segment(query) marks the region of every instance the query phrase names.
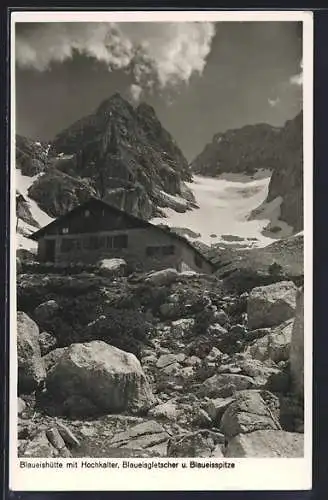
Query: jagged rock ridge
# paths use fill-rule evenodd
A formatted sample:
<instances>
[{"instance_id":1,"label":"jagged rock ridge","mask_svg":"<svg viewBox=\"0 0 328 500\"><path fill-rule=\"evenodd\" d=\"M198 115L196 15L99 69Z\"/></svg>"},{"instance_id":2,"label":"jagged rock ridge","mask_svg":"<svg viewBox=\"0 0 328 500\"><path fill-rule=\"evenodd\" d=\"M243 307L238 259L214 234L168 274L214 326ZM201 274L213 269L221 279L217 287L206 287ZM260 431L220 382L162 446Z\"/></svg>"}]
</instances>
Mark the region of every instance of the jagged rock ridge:
<instances>
[{"instance_id":1,"label":"jagged rock ridge","mask_svg":"<svg viewBox=\"0 0 328 500\"><path fill-rule=\"evenodd\" d=\"M280 149L283 153L283 160L279 166L273 172L270 182L268 196L265 203L269 203L277 198L281 198L279 218L293 227L294 233L303 229L303 131L303 114L300 113L292 120L287 121L281 133L281 144ZM252 217L256 217L257 213L254 213ZM259 212L262 212L260 206Z\"/></svg>"},{"instance_id":2,"label":"jagged rock ridge","mask_svg":"<svg viewBox=\"0 0 328 500\"><path fill-rule=\"evenodd\" d=\"M183 198L186 210L193 202L192 195L182 182L191 180L188 164L181 151L171 136L162 126L157 118L153 108L144 103L135 108L117 93L100 104L94 114L84 117L57 135L52 143L49 155L52 159L51 166L30 188L29 194L45 212L52 216L58 216L82 202L90 196L98 196L133 214L148 219L160 213L159 208L174 203L165 193Z\"/></svg>"},{"instance_id":3,"label":"jagged rock ridge","mask_svg":"<svg viewBox=\"0 0 328 500\"><path fill-rule=\"evenodd\" d=\"M303 137L302 129L303 125L303 115L302 110L294 119L287 121L283 127L277 128L267 124L249 125L236 130L230 130L222 134L216 134L213 138L211 143L206 145L204 149L191 164L191 169L195 174L215 177L227 173L235 173L251 175L262 169L269 170L272 174L269 186L268 196L263 205L253 212L251 218L271 218L270 210L264 215L264 210L271 201L276 200L279 213L274 212L275 217L291 226L294 233L303 229ZM272 229L275 230L275 224L272 224Z\"/></svg>"},{"instance_id":4,"label":"jagged rock ridge","mask_svg":"<svg viewBox=\"0 0 328 500\"><path fill-rule=\"evenodd\" d=\"M47 162L48 156L48 150L49 148L47 144L44 144L22 136L17 134L16 137L16 159L15 157L16 164L16 168L21 169L22 174L28 176L33 176L39 174L45 170L45 166Z\"/></svg>"},{"instance_id":5,"label":"jagged rock ridge","mask_svg":"<svg viewBox=\"0 0 328 500\"><path fill-rule=\"evenodd\" d=\"M33 216L30 209L29 204L21 194L17 191L16 192L16 216L18 220L22 221L31 226L37 228L41 227L40 226ZM18 227L18 223L17 221L17 225Z\"/></svg>"},{"instance_id":6,"label":"jagged rock ridge","mask_svg":"<svg viewBox=\"0 0 328 500\"><path fill-rule=\"evenodd\" d=\"M214 135L211 143L207 144L204 149L191 163L191 168L194 174L215 177L224 173L235 173L252 174L261 168L271 170L276 168L279 163L279 158L277 148L279 142L281 129L267 124L258 124L254 125L247 125L239 129L228 130L224 133L219 133Z\"/></svg>"}]
</instances>

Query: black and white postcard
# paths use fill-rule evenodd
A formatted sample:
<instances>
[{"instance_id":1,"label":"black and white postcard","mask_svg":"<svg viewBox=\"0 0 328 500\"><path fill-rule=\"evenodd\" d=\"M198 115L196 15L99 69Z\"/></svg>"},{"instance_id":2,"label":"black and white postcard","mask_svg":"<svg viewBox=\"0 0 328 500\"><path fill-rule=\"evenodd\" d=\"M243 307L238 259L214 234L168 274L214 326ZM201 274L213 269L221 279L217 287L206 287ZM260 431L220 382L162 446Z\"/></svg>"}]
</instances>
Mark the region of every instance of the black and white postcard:
<instances>
[{"instance_id":1,"label":"black and white postcard","mask_svg":"<svg viewBox=\"0 0 328 500\"><path fill-rule=\"evenodd\" d=\"M305 490L312 486L312 261L313 19L309 11L54 12L24 11L11 13L11 280L10 357L10 489L22 491L199 490Z\"/></svg>"}]
</instances>

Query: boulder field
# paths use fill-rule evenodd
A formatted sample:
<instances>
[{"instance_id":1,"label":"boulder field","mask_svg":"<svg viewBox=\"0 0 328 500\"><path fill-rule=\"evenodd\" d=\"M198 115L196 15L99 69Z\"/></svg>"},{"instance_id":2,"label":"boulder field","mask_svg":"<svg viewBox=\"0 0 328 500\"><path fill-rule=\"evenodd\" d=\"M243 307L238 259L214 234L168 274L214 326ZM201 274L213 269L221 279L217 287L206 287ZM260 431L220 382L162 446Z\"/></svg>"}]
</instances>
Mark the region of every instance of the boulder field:
<instances>
[{"instance_id":1,"label":"boulder field","mask_svg":"<svg viewBox=\"0 0 328 500\"><path fill-rule=\"evenodd\" d=\"M165 271L153 274L109 277L106 273L70 275L19 274L17 287L18 307L17 319L18 373L18 431L19 457L301 457L303 453L303 373L304 365L303 320L303 292L290 281L282 281L255 288L242 295L227 293L218 277Z\"/></svg>"}]
</instances>

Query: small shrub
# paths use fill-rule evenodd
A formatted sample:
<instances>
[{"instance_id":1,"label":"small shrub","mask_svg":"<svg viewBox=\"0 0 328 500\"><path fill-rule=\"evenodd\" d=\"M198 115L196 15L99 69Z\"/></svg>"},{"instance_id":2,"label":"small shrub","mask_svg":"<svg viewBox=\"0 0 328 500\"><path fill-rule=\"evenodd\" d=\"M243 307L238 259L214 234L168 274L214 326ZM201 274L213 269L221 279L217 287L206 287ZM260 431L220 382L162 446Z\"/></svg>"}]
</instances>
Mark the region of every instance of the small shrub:
<instances>
[{"instance_id":1,"label":"small shrub","mask_svg":"<svg viewBox=\"0 0 328 500\"><path fill-rule=\"evenodd\" d=\"M146 308L151 310L154 314L158 313L161 305L165 303L170 293L170 287L166 286L154 286L144 283L134 290L134 294L139 300L141 305Z\"/></svg>"},{"instance_id":2,"label":"small shrub","mask_svg":"<svg viewBox=\"0 0 328 500\"><path fill-rule=\"evenodd\" d=\"M198 312L195 316L195 321L193 329L193 332L195 336L206 334L210 325L214 323L215 312L214 311L211 307L204 307L202 311Z\"/></svg>"},{"instance_id":3,"label":"small shrub","mask_svg":"<svg viewBox=\"0 0 328 500\"><path fill-rule=\"evenodd\" d=\"M97 270L96 266L92 264L77 263L63 264L62 265L49 262L41 262L32 261L28 262L22 262L22 273L44 274L67 275L76 275L80 274L84 272L93 273Z\"/></svg>"},{"instance_id":4,"label":"small shrub","mask_svg":"<svg viewBox=\"0 0 328 500\"><path fill-rule=\"evenodd\" d=\"M270 265L268 269L270 276L281 276L283 270L282 266L275 262L274 263Z\"/></svg>"},{"instance_id":5,"label":"small shrub","mask_svg":"<svg viewBox=\"0 0 328 500\"><path fill-rule=\"evenodd\" d=\"M53 333L57 340L59 347L67 346L72 343L81 342L86 342L94 340L102 340L112 345L121 349L132 353L138 356L141 344L146 343L153 326L147 321L144 313L138 308L133 309L119 308L114 307L104 299L101 293L97 292L77 297L56 297L60 307L55 317L51 317L43 322L42 326L44 330Z\"/></svg>"},{"instance_id":6,"label":"small shrub","mask_svg":"<svg viewBox=\"0 0 328 500\"><path fill-rule=\"evenodd\" d=\"M280 396L280 420L283 430L290 432L297 432L297 423L300 421L304 421L304 403L301 398L298 397L293 394L288 394Z\"/></svg>"},{"instance_id":7,"label":"small shrub","mask_svg":"<svg viewBox=\"0 0 328 500\"><path fill-rule=\"evenodd\" d=\"M283 277L276 275L270 275L262 273L252 269L242 268L243 269L236 270L232 272L227 276L223 279L223 285L225 290L227 294L241 294L249 291L256 287L268 285L282 280Z\"/></svg>"},{"instance_id":8,"label":"small shrub","mask_svg":"<svg viewBox=\"0 0 328 500\"><path fill-rule=\"evenodd\" d=\"M106 316L95 323L91 328L91 335L93 339L103 340L114 346L126 351L131 352L137 356L140 354L140 347L145 344L152 330L152 326L146 319L145 314L139 311L126 309L126 310L109 309L107 312Z\"/></svg>"},{"instance_id":9,"label":"small shrub","mask_svg":"<svg viewBox=\"0 0 328 500\"><path fill-rule=\"evenodd\" d=\"M93 340L103 340L119 348L138 355L141 343L146 343L148 336L152 330L152 316L144 312L152 307L156 308L161 303L167 292L163 289L152 288L148 286L143 288L130 286L124 279L115 282L111 279L93 275L79 275L67 276L59 275L41 276L37 274L26 274L20 276L18 280L17 293L18 309L27 313L33 320L35 308L42 303L51 299L56 301L59 307L55 315L43 320L39 327L55 336L59 347L67 346L76 342L85 342Z\"/></svg>"}]
</instances>

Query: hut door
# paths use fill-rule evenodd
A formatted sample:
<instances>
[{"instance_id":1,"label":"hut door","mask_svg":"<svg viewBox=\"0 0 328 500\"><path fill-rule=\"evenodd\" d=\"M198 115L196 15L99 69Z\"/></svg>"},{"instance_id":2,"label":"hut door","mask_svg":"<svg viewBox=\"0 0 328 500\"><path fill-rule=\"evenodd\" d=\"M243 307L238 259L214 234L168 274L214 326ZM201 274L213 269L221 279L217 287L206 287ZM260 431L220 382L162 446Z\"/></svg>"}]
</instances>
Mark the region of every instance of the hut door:
<instances>
[{"instance_id":1,"label":"hut door","mask_svg":"<svg viewBox=\"0 0 328 500\"><path fill-rule=\"evenodd\" d=\"M54 262L55 260L55 247L56 241L54 240L45 240L45 261L48 262Z\"/></svg>"}]
</instances>

